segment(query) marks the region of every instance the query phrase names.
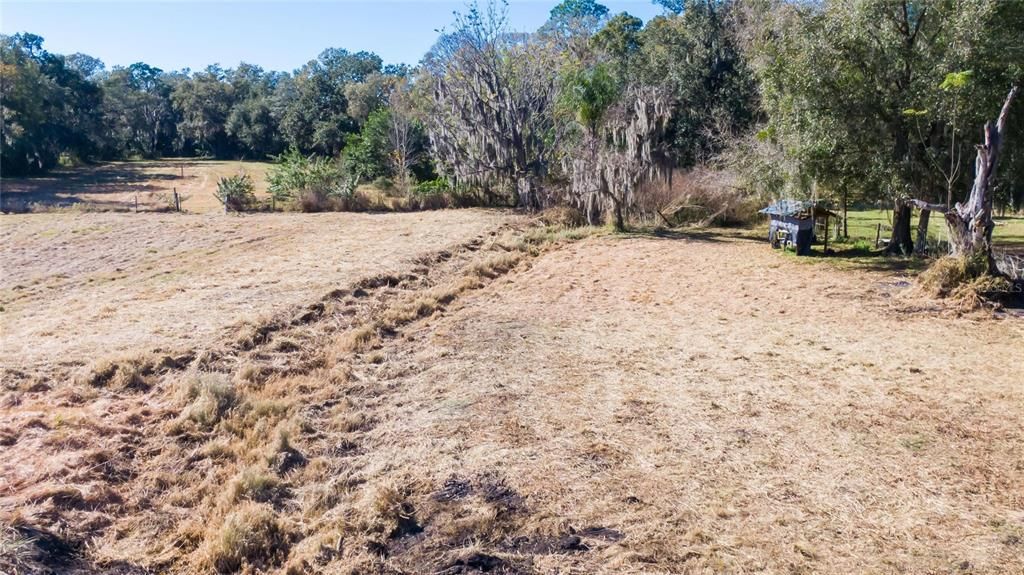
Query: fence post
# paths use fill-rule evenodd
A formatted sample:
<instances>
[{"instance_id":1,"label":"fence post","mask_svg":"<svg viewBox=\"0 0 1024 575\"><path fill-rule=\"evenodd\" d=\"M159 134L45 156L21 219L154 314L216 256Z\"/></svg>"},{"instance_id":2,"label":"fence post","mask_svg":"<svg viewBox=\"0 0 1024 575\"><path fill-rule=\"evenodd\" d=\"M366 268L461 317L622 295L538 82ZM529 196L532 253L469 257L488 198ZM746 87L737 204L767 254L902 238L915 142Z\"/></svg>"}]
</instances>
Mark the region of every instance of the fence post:
<instances>
[{"instance_id":1,"label":"fence post","mask_svg":"<svg viewBox=\"0 0 1024 575\"><path fill-rule=\"evenodd\" d=\"M136 193L135 196L135 213L138 213L138 205L139 207L138 200L138 193Z\"/></svg>"},{"instance_id":2,"label":"fence post","mask_svg":"<svg viewBox=\"0 0 1024 575\"><path fill-rule=\"evenodd\" d=\"M175 187L174 189L173 187L173 192L175 207L176 212L180 212L180 199L178 194Z\"/></svg>"}]
</instances>

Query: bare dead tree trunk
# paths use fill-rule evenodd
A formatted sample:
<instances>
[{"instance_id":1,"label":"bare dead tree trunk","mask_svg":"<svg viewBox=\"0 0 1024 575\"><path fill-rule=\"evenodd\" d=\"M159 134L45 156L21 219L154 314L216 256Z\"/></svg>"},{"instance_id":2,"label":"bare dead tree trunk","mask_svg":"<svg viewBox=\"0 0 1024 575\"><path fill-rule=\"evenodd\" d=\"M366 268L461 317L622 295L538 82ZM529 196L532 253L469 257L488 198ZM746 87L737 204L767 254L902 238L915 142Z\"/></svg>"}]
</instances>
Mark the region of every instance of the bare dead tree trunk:
<instances>
[{"instance_id":1,"label":"bare dead tree trunk","mask_svg":"<svg viewBox=\"0 0 1024 575\"><path fill-rule=\"evenodd\" d=\"M987 122L984 129L984 143L977 146L976 169L975 178L968 201L964 204L957 203L955 207L946 213L946 220L950 230L950 241L953 254L968 257L984 256L988 262L989 272L994 274L998 273L992 254L992 232L994 228L992 213L995 179L1001 147L1005 136L1007 119L1011 105L1019 90L1019 86L1015 86L1010 90L995 124Z\"/></svg>"},{"instance_id":2,"label":"bare dead tree trunk","mask_svg":"<svg viewBox=\"0 0 1024 575\"><path fill-rule=\"evenodd\" d=\"M992 216L995 177L1000 153L1006 131L1007 117L1013 101L1019 91L1019 86L1014 86L1010 91L995 123L986 122L984 129L984 143L977 146L975 178L969 198L965 204L957 203L951 210L942 205L932 204L919 200L910 200L906 205L915 205L921 209L944 213L949 230L951 255L970 258L985 257L989 274L1000 275L992 254L992 234L994 227Z\"/></svg>"}]
</instances>

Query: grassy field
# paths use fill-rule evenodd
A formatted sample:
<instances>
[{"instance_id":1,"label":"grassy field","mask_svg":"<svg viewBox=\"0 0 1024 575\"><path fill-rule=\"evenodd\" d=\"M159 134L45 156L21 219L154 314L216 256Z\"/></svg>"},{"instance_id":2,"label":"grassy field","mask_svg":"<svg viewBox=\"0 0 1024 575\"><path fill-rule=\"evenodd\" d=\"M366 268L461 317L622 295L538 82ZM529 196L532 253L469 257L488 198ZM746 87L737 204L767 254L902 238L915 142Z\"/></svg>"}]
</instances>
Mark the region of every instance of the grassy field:
<instances>
[{"instance_id":1,"label":"grassy field","mask_svg":"<svg viewBox=\"0 0 1024 575\"><path fill-rule=\"evenodd\" d=\"M3 183L3 205L5 210L22 211L34 205L35 209L66 208L88 211L134 211L137 198L140 211L167 211L173 204L173 191L179 192L182 210L201 213L223 210L214 194L219 178L245 172L252 177L258 197L266 197L267 184L265 178L269 162L225 161L168 158L156 161L113 162L53 171L48 176L28 178L4 178Z\"/></svg>"},{"instance_id":2,"label":"grassy field","mask_svg":"<svg viewBox=\"0 0 1024 575\"><path fill-rule=\"evenodd\" d=\"M913 295L903 274L806 265L775 255L763 242L721 231L616 235L600 230L557 231L520 216L488 211L443 211L417 214L219 215L57 213L4 216L0 422L0 572L497 573L856 573L1022 572L1024 421L1010 415L1024 411L1021 318L971 315Z\"/></svg>"},{"instance_id":3,"label":"grassy field","mask_svg":"<svg viewBox=\"0 0 1024 575\"><path fill-rule=\"evenodd\" d=\"M224 209L214 195L220 178L245 173L253 179L257 199L268 200L267 170L274 164L268 162L179 159L112 162L55 170L43 177L21 178L4 178L0 202L5 212L79 211L84 212L108 211L117 212L135 211L138 201L138 212L171 211L175 190L179 194L181 210L193 213L220 213ZM380 211L403 210L407 199L379 189L371 183L361 183L357 189L367 201L366 209ZM288 205L278 205L279 210L293 209Z\"/></svg>"},{"instance_id":4,"label":"grassy field","mask_svg":"<svg viewBox=\"0 0 1024 575\"><path fill-rule=\"evenodd\" d=\"M875 241L878 223L882 225L882 239L887 238L891 232L892 212L885 210L862 210L848 212L849 221L848 226L850 239L854 241L860 240ZM1017 248L1024 247L1024 216L1012 216L995 217L996 227L993 233L993 237L996 244L1005 247ZM943 221L938 218L934 218L930 221L929 230L929 236L938 240L946 240L948 232ZM913 229L916 235L917 211L912 223Z\"/></svg>"}]
</instances>

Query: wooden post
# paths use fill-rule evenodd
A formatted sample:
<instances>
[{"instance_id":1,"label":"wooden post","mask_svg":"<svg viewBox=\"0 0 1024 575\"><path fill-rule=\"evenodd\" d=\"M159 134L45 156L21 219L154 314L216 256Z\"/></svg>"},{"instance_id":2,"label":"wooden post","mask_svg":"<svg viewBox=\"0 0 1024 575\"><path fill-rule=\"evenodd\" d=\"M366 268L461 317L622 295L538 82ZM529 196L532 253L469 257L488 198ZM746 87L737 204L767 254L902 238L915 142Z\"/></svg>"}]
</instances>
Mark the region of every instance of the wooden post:
<instances>
[{"instance_id":1,"label":"wooden post","mask_svg":"<svg viewBox=\"0 0 1024 575\"><path fill-rule=\"evenodd\" d=\"M843 228L842 237L847 239L849 238L848 231L848 195L846 187L844 185L843 194L843 207L842 226ZM840 237L837 232L837 238Z\"/></svg>"},{"instance_id":2,"label":"wooden post","mask_svg":"<svg viewBox=\"0 0 1024 575\"><path fill-rule=\"evenodd\" d=\"M878 248L880 240L881 224L880 222L878 225L877 223L876 238L875 245L876 249Z\"/></svg>"},{"instance_id":3,"label":"wooden post","mask_svg":"<svg viewBox=\"0 0 1024 575\"><path fill-rule=\"evenodd\" d=\"M136 193L135 196L135 213L138 213L138 193Z\"/></svg>"},{"instance_id":4,"label":"wooden post","mask_svg":"<svg viewBox=\"0 0 1024 575\"><path fill-rule=\"evenodd\" d=\"M173 188L173 195L174 199L175 209L176 212L180 212L180 198L176 190L176 188Z\"/></svg>"},{"instance_id":5,"label":"wooden post","mask_svg":"<svg viewBox=\"0 0 1024 575\"><path fill-rule=\"evenodd\" d=\"M829 229L828 225L829 217L826 213L825 219L824 234L824 254L827 255L828 249Z\"/></svg>"}]
</instances>

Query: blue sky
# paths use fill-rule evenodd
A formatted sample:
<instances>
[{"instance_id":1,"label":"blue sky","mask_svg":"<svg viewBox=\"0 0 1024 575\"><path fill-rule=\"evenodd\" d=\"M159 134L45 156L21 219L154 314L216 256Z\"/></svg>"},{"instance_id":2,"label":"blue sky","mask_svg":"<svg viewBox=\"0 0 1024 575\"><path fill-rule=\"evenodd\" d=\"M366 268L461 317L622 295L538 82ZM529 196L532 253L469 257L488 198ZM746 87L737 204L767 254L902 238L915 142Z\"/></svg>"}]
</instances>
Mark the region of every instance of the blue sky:
<instances>
[{"instance_id":1,"label":"blue sky","mask_svg":"<svg viewBox=\"0 0 1024 575\"><path fill-rule=\"evenodd\" d=\"M387 63L417 63L437 38L436 30L452 23L452 11L465 9L465 1L412 0L392 1L345 0L305 2L255 1L92 2L2 1L0 5L0 30L5 34L27 31L44 37L47 51L65 54L81 52L100 58L110 67L142 61L169 71L186 67L197 70L214 63L231 68L241 61L259 65L266 69L292 71L328 47L374 51ZM545 21L556 0L510 0L508 13L513 30L534 30ZM611 0L603 2L613 14L624 10L646 21L662 11L649 0Z\"/></svg>"}]
</instances>

